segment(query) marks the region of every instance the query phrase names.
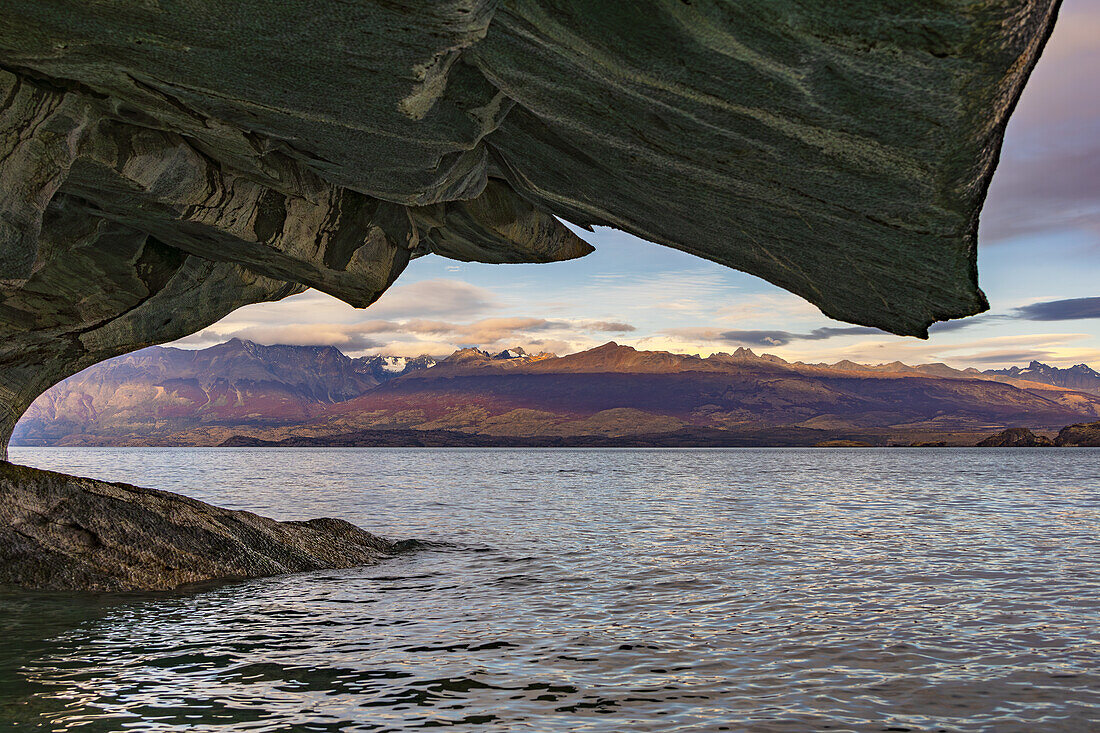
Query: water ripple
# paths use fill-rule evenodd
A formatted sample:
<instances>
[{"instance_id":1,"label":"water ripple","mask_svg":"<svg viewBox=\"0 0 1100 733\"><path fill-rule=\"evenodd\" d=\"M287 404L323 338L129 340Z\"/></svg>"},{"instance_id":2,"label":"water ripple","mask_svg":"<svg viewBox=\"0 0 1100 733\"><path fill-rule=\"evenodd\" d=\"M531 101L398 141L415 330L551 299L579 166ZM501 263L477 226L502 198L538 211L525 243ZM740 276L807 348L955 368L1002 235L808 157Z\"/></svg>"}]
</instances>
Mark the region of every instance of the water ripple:
<instances>
[{"instance_id":1,"label":"water ripple","mask_svg":"<svg viewBox=\"0 0 1100 733\"><path fill-rule=\"evenodd\" d=\"M1089 731L1100 726L1100 451L1082 450L346 450L12 449L14 461L179 491L216 503L291 518L335 515L391 537L416 537L403 552L377 566L280 577L158 595L74 596L11 594L0 597L0 717L17 729L71 731L401 731L433 727L501 731Z\"/></svg>"}]
</instances>

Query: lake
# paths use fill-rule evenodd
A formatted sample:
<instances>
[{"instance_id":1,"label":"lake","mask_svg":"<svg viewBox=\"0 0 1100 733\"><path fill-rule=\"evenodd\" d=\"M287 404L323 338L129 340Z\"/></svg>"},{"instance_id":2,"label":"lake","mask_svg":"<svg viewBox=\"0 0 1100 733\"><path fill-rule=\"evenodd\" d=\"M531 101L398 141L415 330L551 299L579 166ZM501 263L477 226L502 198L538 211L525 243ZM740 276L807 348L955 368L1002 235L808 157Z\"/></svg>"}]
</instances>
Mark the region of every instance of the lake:
<instances>
[{"instance_id":1,"label":"lake","mask_svg":"<svg viewBox=\"0 0 1100 733\"><path fill-rule=\"evenodd\" d=\"M399 731L434 727L494 731L1084 731L1100 729L1100 449L255 449L11 448L13 462L175 491L221 505L287 519L338 516L388 538L424 540L426 547L375 566L214 585L170 593L117 595L7 594L0 596L0 716L13 730L142 731Z\"/></svg>"}]
</instances>

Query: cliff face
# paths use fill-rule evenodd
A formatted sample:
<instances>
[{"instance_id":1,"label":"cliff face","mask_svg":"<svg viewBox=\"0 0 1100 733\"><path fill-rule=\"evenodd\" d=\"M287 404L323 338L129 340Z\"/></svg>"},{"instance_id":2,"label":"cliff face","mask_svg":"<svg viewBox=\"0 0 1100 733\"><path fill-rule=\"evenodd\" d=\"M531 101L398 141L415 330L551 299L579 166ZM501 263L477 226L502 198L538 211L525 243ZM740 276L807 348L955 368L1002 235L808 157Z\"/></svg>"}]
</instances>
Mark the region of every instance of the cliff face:
<instances>
[{"instance_id":1,"label":"cliff face","mask_svg":"<svg viewBox=\"0 0 1100 733\"><path fill-rule=\"evenodd\" d=\"M933 321L973 314L987 307L975 279L976 222L1010 112L1054 22L1058 0L922 0L883 7L878 0L624 3L617 0L419 0L408 3L245 0L226 6L186 1L13 0L0 7L0 378L0 440L5 440L19 415L46 387L96 361L194 332L244 304L281 298L309 286L365 308L393 282L411 258L429 254L487 262L544 262L581 256L591 249L554 218L617 228L766 278L810 300L832 317L920 336Z\"/></svg>"}]
</instances>

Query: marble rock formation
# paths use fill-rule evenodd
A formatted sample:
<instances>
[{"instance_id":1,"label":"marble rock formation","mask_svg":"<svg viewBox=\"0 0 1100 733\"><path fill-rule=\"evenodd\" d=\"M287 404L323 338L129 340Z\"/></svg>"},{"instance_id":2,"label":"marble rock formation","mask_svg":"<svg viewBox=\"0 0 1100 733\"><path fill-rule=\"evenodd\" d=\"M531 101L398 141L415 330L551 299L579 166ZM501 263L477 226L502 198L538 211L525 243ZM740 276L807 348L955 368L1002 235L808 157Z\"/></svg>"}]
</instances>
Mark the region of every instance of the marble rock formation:
<instances>
[{"instance_id":1,"label":"marble rock formation","mask_svg":"<svg viewBox=\"0 0 1100 733\"><path fill-rule=\"evenodd\" d=\"M247 578L301 571L369 564L406 549L407 543L393 543L336 519L318 519L302 522L280 522L244 511L227 510L169 492L69 476L0 462L0 559L0 585L42 590L80 590L103 591L161 590L213 579Z\"/></svg>"},{"instance_id":2,"label":"marble rock formation","mask_svg":"<svg viewBox=\"0 0 1100 733\"><path fill-rule=\"evenodd\" d=\"M607 225L762 277L811 301L834 318L922 337L931 322L973 314L987 307L976 281L975 228L1008 117L1053 25L1059 0L838 0L810 3L794 0L413 0L407 2L296 0L197 3L184 0L8 0L0 8L0 444L35 396L60 379L104 358L193 333L245 304L280 299L310 286L363 308L380 296L412 258L429 254L480 262L544 262L578 257L591 249L560 220L584 227Z\"/></svg>"}]
</instances>

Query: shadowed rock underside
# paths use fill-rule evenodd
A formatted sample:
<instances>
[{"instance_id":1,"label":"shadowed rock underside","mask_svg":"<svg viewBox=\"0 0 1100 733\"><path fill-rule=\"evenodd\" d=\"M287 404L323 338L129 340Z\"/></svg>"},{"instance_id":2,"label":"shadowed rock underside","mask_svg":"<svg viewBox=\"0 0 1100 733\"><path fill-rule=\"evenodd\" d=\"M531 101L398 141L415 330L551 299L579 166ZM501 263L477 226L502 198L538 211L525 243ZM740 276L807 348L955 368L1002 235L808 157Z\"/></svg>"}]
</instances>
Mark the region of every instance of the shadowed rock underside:
<instances>
[{"instance_id":1,"label":"shadowed rock underside","mask_svg":"<svg viewBox=\"0 0 1100 733\"><path fill-rule=\"evenodd\" d=\"M174 0L15 0L0 7L0 413L0 440L38 393L68 375L105 358L193 333L241 306L315 288L363 308L377 299L414 257L430 254L481 262L544 262L578 257L591 250L556 217L584 226L608 225L760 276L808 299L832 317L919 337L933 321L970 315L987 307L975 277L976 224L1010 112L1054 22L1058 0L846 0L837 2L678 0L420 0L402 3L286 0L204 4Z\"/></svg>"}]
</instances>

